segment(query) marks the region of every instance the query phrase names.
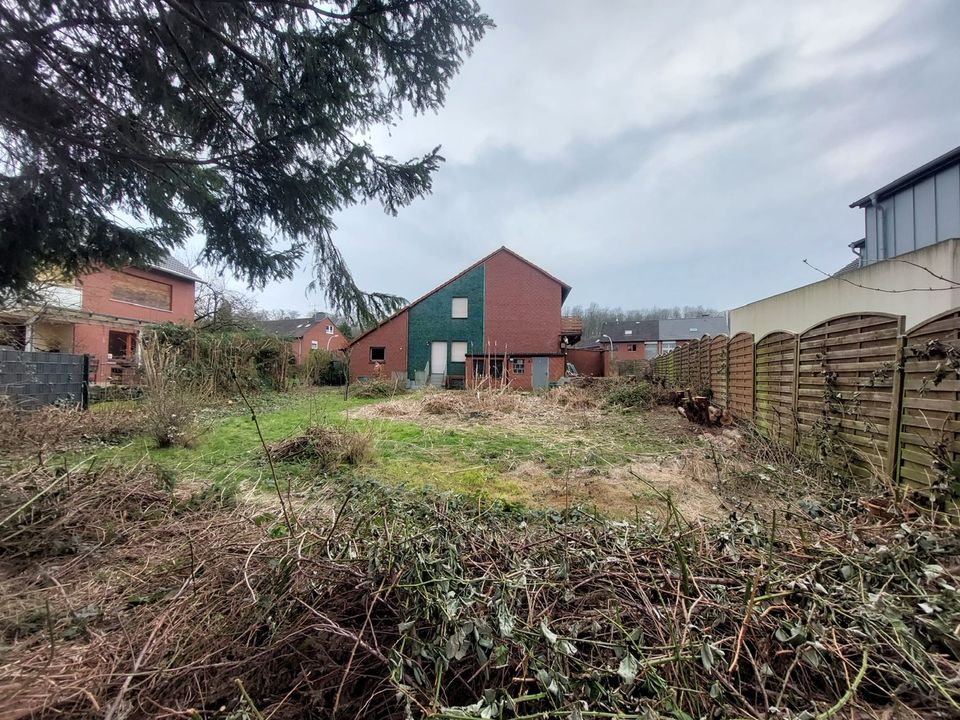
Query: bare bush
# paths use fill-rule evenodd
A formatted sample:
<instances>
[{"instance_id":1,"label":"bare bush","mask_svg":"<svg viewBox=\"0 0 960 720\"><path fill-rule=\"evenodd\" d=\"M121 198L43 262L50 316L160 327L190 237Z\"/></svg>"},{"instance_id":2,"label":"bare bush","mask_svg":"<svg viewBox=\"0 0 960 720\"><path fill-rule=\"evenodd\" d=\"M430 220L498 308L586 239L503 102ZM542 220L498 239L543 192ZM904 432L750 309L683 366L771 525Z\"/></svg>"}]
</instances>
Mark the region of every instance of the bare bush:
<instances>
[{"instance_id":1,"label":"bare bush","mask_svg":"<svg viewBox=\"0 0 960 720\"><path fill-rule=\"evenodd\" d=\"M158 448L187 447L192 443L199 431L199 413L203 406L204 393L196 383L185 384L178 362L178 356L174 348L160 343L151 343L143 354L146 389L141 409L145 432L155 443Z\"/></svg>"},{"instance_id":2,"label":"bare bush","mask_svg":"<svg viewBox=\"0 0 960 720\"><path fill-rule=\"evenodd\" d=\"M22 409L9 402L0 402L0 450L27 453L37 456L41 462L48 453L67 449L86 441L115 442L136 434L142 430L142 421L139 413L133 408L111 409L98 409L94 411L83 411L74 407L48 406L30 410Z\"/></svg>"}]
</instances>

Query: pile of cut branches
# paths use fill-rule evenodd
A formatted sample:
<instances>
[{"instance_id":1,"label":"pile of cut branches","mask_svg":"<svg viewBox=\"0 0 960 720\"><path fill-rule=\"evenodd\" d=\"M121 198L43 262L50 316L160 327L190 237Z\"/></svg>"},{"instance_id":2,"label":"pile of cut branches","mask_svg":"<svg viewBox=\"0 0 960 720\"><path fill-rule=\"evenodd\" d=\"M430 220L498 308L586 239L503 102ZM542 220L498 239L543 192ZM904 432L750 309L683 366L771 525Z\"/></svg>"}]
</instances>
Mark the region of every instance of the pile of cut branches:
<instances>
[{"instance_id":1,"label":"pile of cut branches","mask_svg":"<svg viewBox=\"0 0 960 720\"><path fill-rule=\"evenodd\" d=\"M355 432L335 427L319 426L311 426L305 432L276 442L268 446L271 458L278 462L303 462L317 465L326 470L331 470L344 465L360 465L369 460L372 454L372 440L370 434Z\"/></svg>"},{"instance_id":2,"label":"pile of cut branches","mask_svg":"<svg viewBox=\"0 0 960 720\"><path fill-rule=\"evenodd\" d=\"M955 717L960 710L960 597L960 534L920 519L877 518L853 502L842 517L825 511L814 520L770 523L735 515L717 526L687 524L673 512L665 522L609 522L578 511L546 515L363 483L296 514L291 535L274 515L188 501L146 476L47 476L38 471L0 483L0 614L6 647L0 655L0 690L10 717L315 717L442 718L873 717Z\"/></svg>"}]
</instances>

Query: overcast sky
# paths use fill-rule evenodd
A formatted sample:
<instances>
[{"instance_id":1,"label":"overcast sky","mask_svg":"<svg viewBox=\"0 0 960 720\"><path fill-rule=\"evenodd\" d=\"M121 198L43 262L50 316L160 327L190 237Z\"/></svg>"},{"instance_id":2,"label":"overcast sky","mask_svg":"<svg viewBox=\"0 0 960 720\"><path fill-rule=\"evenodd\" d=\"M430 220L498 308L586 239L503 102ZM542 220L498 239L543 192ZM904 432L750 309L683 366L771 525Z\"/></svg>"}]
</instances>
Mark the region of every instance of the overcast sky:
<instances>
[{"instance_id":1,"label":"overcast sky","mask_svg":"<svg viewBox=\"0 0 960 720\"><path fill-rule=\"evenodd\" d=\"M847 208L851 202L960 143L960 3L953 0L883 0L771 3L756 0L576 3L553 0L480 0L496 24L455 79L439 114L407 118L370 138L377 150L402 157L420 154L439 144L446 161L435 177L434 192L390 218L375 206L357 207L338 215L335 239L362 288L415 298L501 245L510 247L574 287L567 304L597 303L627 308L700 304L727 309L820 279L803 259L833 272L853 258L847 244L863 236L863 212ZM272 284L255 296L264 308L325 309L321 294L304 291L311 277L307 266L290 282Z\"/></svg>"}]
</instances>

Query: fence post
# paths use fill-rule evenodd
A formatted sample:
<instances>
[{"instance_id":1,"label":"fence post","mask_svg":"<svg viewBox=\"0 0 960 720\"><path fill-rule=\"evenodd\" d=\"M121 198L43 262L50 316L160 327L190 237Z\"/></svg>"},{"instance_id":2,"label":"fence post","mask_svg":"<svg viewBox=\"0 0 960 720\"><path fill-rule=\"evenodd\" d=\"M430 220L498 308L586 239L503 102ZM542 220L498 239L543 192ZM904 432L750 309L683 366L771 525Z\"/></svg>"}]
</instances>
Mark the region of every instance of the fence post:
<instances>
[{"instance_id":1,"label":"fence post","mask_svg":"<svg viewBox=\"0 0 960 720\"><path fill-rule=\"evenodd\" d=\"M796 452L800 446L799 439L799 396L800 350L801 334L798 333L795 340L794 370L793 377L793 399L791 413L791 419L793 424L793 428L791 446L791 450Z\"/></svg>"},{"instance_id":2,"label":"fence post","mask_svg":"<svg viewBox=\"0 0 960 720\"><path fill-rule=\"evenodd\" d=\"M89 381L90 357L87 353L82 356L82 363L81 408L86 411L89 407Z\"/></svg>"},{"instance_id":3,"label":"fence post","mask_svg":"<svg viewBox=\"0 0 960 720\"><path fill-rule=\"evenodd\" d=\"M904 365L906 342L907 338L904 334L903 319L901 318L900 334L897 339L895 361L887 442L886 469L887 475L895 485L899 482L900 430L904 390Z\"/></svg>"}]
</instances>

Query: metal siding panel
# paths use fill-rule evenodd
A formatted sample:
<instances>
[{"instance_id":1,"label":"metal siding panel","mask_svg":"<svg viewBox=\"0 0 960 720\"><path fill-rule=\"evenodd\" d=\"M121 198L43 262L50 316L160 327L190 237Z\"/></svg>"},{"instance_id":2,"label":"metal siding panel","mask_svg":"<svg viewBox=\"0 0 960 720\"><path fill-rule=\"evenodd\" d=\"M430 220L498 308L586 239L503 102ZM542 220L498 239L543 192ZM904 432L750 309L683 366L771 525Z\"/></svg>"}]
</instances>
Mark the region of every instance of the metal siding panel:
<instances>
[{"instance_id":1,"label":"metal siding panel","mask_svg":"<svg viewBox=\"0 0 960 720\"><path fill-rule=\"evenodd\" d=\"M864 264L875 262L878 258L877 228L876 219L876 210L872 206L865 208L865 234L866 242L864 252Z\"/></svg>"},{"instance_id":2,"label":"metal siding panel","mask_svg":"<svg viewBox=\"0 0 960 720\"><path fill-rule=\"evenodd\" d=\"M894 199L892 198L879 203L882 209L881 234L881 243L879 257L881 260L890 258L894 255L895 241L895 206Z\"/></svg>"},{"instance_id":3,"label":"metal siding panel","mask_svg":"<svg viewBox=\"0 0 960 720\"><path fill-rule=\"evenodd\" d=\"M915 186L914 192L915 243L917 248L929 246L936 242L936 191L935 178L930 177Z\"/></svg>"},{"instance_id":4,"label":"metal siding panel","mask_svg":"<svg viewBox=\"0 0 960 720\"><path fill-rule=\"evenodd\" d=\"M953 238L960 237L960 164L943 171L936 176L937 241Z\"/></svg>"},{"instance_id":5,"label":"metal siding panel","mask_svg":"<svg viewBox=\"0 0 960 720\"><path fill-rule=\"evenodd\" d=\"M913 251L916 247L914 233L914 207L913 188L909 188L894 196L893 203L895 208L893 225L894 229L893 245L894 255L898 255Z\"/></svg>"}]
</instances>

